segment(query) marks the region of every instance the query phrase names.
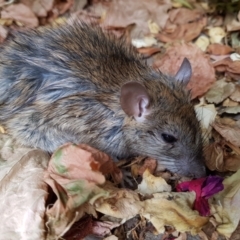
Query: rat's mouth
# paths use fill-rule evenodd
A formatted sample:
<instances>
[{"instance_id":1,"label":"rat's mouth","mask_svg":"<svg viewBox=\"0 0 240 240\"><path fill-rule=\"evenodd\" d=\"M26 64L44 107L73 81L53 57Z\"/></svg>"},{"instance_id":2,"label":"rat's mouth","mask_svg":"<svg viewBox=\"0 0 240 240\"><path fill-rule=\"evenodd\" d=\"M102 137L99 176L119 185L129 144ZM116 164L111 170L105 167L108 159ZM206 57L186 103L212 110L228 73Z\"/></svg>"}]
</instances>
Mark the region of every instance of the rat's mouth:
<instances>
[{"instance_id":1,"label":"rat's mouth","mask_svg":"<svg viewBox=\"0 0 240 240\"><path fill-rule=\"evenodd\" d=\"M157 171L161 171L168 170L173 173L176 173L183 176L195 178L200 178L206 176L206 166L205 168L203 160L202 163L195 160L196 161L187 161L177 160L177 164L175 159L167 159L169 160L158 161Z\"/></svg>"}]
</instances>

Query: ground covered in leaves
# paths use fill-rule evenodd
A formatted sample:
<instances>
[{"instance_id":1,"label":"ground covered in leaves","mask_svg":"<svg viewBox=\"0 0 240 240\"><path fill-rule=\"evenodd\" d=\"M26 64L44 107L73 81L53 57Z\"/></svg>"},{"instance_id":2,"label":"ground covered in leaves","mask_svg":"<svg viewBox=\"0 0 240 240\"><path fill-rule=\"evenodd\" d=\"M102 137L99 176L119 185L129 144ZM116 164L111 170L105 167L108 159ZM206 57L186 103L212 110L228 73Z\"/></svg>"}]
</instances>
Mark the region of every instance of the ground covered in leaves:
<instances>
[{"instance_id":1,"label":"ground covered in leaves","mask_svg":"<svg viewBox=\"0 0 240 240\"><path fill-rule=\"evenodd\" d=\"M32 0L6 1L0 0L0 43L6 41L12 32L19 30L25 31L29 28L50 27L65 23L69 18L96 23L118 37L124 36L151 66L167 74L175 75L184 57L188 58L192 65L193 75L188 86L191 91L196 113L201 123L204 142L204 150L207 168L212 172L208 177L194 180L168 172L155 172L157 164L154 159L140 157L115 163L104 153L85 145L66 144L60 148L51 156L41 151L16 145L13 139L1 127L0 144L1 165L0 174L0 225L1 239L68 239L154 239L173 240L195 239L212 240L223 239L240 240L240 232L240 84L240 1L166 0L140 0L136 1L124 0L75 0Z\"/></svg>"}]
</instances>

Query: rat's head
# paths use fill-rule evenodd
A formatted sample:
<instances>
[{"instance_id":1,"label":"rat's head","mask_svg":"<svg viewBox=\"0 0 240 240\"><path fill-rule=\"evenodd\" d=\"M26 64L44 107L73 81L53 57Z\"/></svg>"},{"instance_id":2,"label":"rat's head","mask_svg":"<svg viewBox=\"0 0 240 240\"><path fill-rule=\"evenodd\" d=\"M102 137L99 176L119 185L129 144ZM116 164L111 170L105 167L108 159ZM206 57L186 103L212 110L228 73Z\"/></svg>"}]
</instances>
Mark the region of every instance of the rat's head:
<instances>
[{"instance_id":1,"label":"rat's head","mask_svg":"<svg viewBox=\"0 0 240 240\"><path fill-rule=\"evenodd\" d=\"M121 93L121 106L124 111L130 118L127 118L125 124L125 131L130 150L135 154L150 156L159 161L159 168L165 168L177 173L188 176L200 177L205 175L205 171L204 162L202 156L202 142L200 126L193 107L190 101L189 93L185 88L191 77L191 66L188 60L185 58L178 72L174 78L167 78L161 75L162 81L158 81L150 79L142 84L138 82L129 82L122 86Z\"/></svg>"}]
</instances>

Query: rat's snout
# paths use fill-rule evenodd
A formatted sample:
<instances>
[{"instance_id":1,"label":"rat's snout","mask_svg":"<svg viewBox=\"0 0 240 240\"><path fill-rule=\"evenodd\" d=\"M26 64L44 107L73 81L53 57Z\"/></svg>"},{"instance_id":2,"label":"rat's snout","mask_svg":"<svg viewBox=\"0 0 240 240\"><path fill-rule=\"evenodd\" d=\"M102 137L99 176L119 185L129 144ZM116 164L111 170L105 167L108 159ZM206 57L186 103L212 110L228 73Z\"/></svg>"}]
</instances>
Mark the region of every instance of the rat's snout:
<instances>
[{"instance_id":1,"label":"rat's snout","mask_svg":"<svg viewBox=\"0 0 240 240\"><path fill-rule=\"evenodd\" d=\"M192 176L195 178L199 178L207 176L206 175L206 167L204 166L199 167L197 166L196 168L192 169Z\"/></svg>"},{"instance_id":2,"label":"rat's snout","mask_svg":"<svg viewBox=\"0 0 240 240\"><path fill-rule=\"evenodd\" d=\"M206 167L204 166L204 162L202 161L203 162L192 164L186 164L181 170L181 171L183 174L183 175L195 178L199 178L207 176L206 175Z\"/></svg>"}]
</instances>

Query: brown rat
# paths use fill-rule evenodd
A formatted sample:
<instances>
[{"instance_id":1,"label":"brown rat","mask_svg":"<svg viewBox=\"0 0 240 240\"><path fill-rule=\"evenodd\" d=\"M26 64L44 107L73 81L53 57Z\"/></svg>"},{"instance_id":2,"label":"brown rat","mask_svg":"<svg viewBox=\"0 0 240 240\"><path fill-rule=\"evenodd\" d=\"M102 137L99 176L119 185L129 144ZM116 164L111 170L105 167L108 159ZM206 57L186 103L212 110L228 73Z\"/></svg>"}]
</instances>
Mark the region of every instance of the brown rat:
<instances>
[{"instance_id":1,"label":"brown rat","mask_svg":"<svg viewBox=\"0 0 240 240\"><path fill-rule=\"evenodd\" d=\"M32 30L18 34L2 46L0 50L0 109L1 113L0 121L15 138L21 143L28 146L40 148L46 151L52 152L58 147L66 142L81 143L86 143L107 153L114 157L123 158L139 155L149 156L158 160L161 165L174 172L200 177L206 174L202 157L202 142L199 124L190 101L189 93L185 88L191 76L191 66L186 58L175 77L167 76L150 68L133 49L122 40L118 40L114 37L105 33L98 27L77 22L51 29Z\"/></svg>"}]
</instances>

